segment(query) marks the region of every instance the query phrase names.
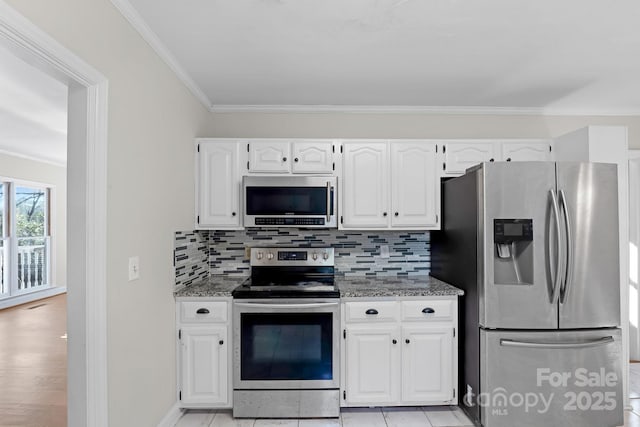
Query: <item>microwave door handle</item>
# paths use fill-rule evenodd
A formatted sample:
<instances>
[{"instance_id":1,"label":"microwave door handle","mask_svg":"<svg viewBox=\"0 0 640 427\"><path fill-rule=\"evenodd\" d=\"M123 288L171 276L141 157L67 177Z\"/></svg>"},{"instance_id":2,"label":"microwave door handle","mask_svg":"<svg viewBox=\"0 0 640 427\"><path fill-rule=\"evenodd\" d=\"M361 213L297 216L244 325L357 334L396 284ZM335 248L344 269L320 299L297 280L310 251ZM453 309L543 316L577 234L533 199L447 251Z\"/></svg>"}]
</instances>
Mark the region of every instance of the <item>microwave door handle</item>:
<instances>
[{"instance_id":1,"label":"microwave door handle","mask_svg":"<svg viewBox=\"0 0 640 427\"><path fill-rule=\"evenodd\" d=\"M331 194L331 182L327 181L327 193L326 218L327 222L330 222L331 218L331 199L332 201Z\"/></svg>"}]
</instances>

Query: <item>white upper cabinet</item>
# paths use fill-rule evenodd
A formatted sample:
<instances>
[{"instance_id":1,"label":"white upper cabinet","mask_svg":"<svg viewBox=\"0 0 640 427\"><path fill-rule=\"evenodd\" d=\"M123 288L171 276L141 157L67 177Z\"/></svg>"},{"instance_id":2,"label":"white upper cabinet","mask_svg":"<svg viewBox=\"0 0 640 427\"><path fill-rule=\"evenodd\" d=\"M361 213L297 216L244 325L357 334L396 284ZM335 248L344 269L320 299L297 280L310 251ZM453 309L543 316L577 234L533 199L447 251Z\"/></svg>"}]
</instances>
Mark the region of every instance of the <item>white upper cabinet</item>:
<instances>
[{"instance_id":1,"label":"white upper cabinet","mask_svg":"<svg viewBox=\"0 0 640 427\"><path fill-rule=\"evenodd\" d=\"M439 198L440 190L437 166L437 143L425 141L374 141L343 142L343 175L342 180L341 227L356 229L379 228L425 229L438 227Z\"/></svg>"},{"instance_id":2,"label":"white upper cabinet","mask_svg":"<svg viewBox=\"0 0 640 427\"><path fill-rule=\"evenodd\" d=\"M239 159L240 145L234 141L213 141L199 138L196 142L196 168L197 172L196 183L197 192L196 203L196 228L237 228L241 226L240 217L240 196L241 178L239 172Z\"/></svg>"},{"instance_id":3,"label":"white upper cabinet","mask_svg":"<svg viewBox=\"0 0 640 427\"><path fill-rule=\"evenodd\" d=\"M507 141L502 142L502 154L501 159L505 161L547 161L552 160L551 142L542 140L544 141L529 141L525 142Z\"/></svg>"},{"instance_id":4,"label":"white upper cabinet","mask_svg":"<svg viewBox=\"0 0 640 427\"><path fill-rule=\"evenodd\" d=\"M342 211L342 227L347 228L384 228L388 226L388 194L389 190L388 167L388 142L373 141L369 142L360 141L358 142L345 142L343 146Z\"/></svg>"},{"instance_id":5,"label":"white upper cabinet","mask_svg":"<svg viewBox=\"0 0 640 427\"><path fill-rule=\"evenodd\" d=\"M293 162L291 171L294 173L332 174L334 170L333 154L334 146L332 141L297 141L292 143L292 154Z\"/></svg>"},{"instance_id":6,"label":"white upper cabinet","mask_svg":"<svg viewBox=\"0 0 640 427\"><path fill-rule=\"evenodd\" d=\"M493 142L472 142L445 142L443 150L444 154L444 162L442 166L442 175L452 176L456 176L464 174L466 169L483 162L492 161L497 160L496 149Z\"/></svg>"},{"instance_id":7,"label":"white upper cabinet","mask_svg":"<svg viewBox=\"0 0 640 427\"><path fill-rule=\"evenodd\" d=\"M248 143L249 159L248 167L249 172L262 173L285 173L290 171L291 158L290 153L290 143L287 141L261 141Z\"/></svg>"},{"instance_id":8,"label":"white upper cabinet","mask_svg":"<svg viewBox=\"0 0 640 427\"><path fill-rule=\"evenodd\" d=\"M550 161L554 159L551 150L552 141L547 140L499 140L489 141L485 140L451 141L444 143L444 159L442 167L442 176L458 176L464 174L466 169L483 162L500 161Z\"/></svg>"},{"instance_id":9,"label":"white upper cabinet","mask_svg":"<svg viewBox=\"0 0 640 427\"><path fill-rule=\"evenodd\" d=\"M423 142L392 142L390 143L391 151L391 180L392 186L391 191L392 207L391 226L396 227L432 227L437 225L439 205L439 177L436 166L436 144Z\"/></svg>"},{"instance_id":10,"label":"white upper cabinet","mask_svg":"<svg viewBox=\"0 0 640 427\"><path fill-rule=\"evenodd\" d=\"M248 160L247 167L249 173L314 174L334 174L334 162L333 158L334 150L333 141L329 140L256 140L247 142Z\"/></svg>"}]
</instances>

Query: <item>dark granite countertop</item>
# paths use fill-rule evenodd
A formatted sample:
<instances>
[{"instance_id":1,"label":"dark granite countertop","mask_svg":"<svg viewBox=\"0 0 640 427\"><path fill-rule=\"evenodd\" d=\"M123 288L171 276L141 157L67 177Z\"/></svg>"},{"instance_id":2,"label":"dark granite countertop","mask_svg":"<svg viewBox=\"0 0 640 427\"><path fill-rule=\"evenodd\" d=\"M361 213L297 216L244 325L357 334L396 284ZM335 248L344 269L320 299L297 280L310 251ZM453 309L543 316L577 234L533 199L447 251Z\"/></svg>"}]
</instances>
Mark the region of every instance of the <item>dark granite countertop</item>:
<instances>
[{"instance_id":1,"label":"dark granite countertop","mask_svg":"<svg viewBox=\"0 0 640 427\"><path fill-rule=\"evenodd\" d=\"M404 297L427 296L454 296L463 295L464 291L430 276L414 276L410 277L336 277L336 284L340 292L341 298L362 297Z\"/></svg>"},{"instance_id":2,"label":"dark granite countertop","mask_svg":"<svg viewBox=\"0 0 640 427\"><path fill-rule=\"evenodd\" d=\"M404 297L427 296L452 296L463 295L464 291L430 276L396 277L352 277L336 276L335 282L342 298L363 297ZM210 276L207 280L187 286L174 292L175 297L230 297L234 288L242 284L246 277Z\"/></svg>"}]
</instances>

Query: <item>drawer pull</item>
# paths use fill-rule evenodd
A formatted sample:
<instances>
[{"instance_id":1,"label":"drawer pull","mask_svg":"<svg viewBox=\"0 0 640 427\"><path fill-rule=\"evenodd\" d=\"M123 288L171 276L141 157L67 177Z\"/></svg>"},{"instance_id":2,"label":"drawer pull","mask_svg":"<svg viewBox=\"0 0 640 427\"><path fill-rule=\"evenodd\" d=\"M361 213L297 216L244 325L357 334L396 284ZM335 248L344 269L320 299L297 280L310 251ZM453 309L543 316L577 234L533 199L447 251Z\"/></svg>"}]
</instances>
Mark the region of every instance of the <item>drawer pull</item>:
<instances>
[{"instance_id":1,"label":"drawer pull","mask_svg":"<svg viewBox=\"0 0 640 427\"><path fill-rule=\"evenodd\" d=\"M397 344L397 340L395 339L393 339L392 342L393 344Z\"/></svg>"},{"instance_id":2,"label":"drawer pull","mask_svg":"<svg viewBox=\"0 0 640 427\"><path fill-rule=\"evenodd\" d=\"M405 340L406 344L409 344L411 342L409 341L411 340L407 339Z\"/></svg>"},{"instance_id":3,"label":"drawer pull","mask_svg":"<svg viewBox=\"0 0 640 427\"><path fill-rule=\"evenodd\" d=\"M197 314L208 314L210 313L209 309L205 308L201 308L196 311Z\"/></svg>"},{"instance_id":4,"label":"drawer pull","mask_svg":"<svg viewBox=\"0 0 640 427\"><path fill-rule=\"evenodd\" d=\"M429 314L435 313L435 310L433 308L427 307L422 310L422 313Z\"/></svg>"},{"instance_id":5,"label":"drawer pull","mask_svg":"<svg viewBox=\"0 0 640 427\"><path fill-rule=\"evenodd\" d=\"M219 342L219 345L223 345L224 343L223 339L222 341L221 339Z\"/></svg>"},{"instance_id":6,"label":"drawer pull","mask_svg":"<svg viewBox=\"0 0 640 427\"><path fill-rule=\"evenodd\" d=\"M365 314L370 315L377 315L378 313L379 312L375 309L370 309L366 310Z\"/></svg>"}]
</instances>

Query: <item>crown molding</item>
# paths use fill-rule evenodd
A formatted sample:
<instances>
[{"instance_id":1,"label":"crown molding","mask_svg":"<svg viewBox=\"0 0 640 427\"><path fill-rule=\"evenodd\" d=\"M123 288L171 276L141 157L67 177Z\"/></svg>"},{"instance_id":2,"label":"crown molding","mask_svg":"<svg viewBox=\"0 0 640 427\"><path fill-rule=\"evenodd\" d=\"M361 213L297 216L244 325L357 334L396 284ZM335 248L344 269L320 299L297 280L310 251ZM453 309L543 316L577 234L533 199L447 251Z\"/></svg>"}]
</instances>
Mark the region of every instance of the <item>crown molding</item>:
<instances>
[{"instance_id":1,"label":"crown molding","mask_svg":"<svg viewBox=\"0 0 640 427\"><path fill-rule=\"evenodd\" d=\"M174 72L178 78L191 92L208 110L212 110L212 104L208 96L204 93L187 72L178 62L173 55L160 40L156 34L151 29L137 11L128 0L111 0L111 2L158 55L169 67Z\"/></svg>"},{"instance_id":2,"label":"crown molding","mask_svg":"<svg viewBox=\"0 0 640 427\"><path fill-rule=\"evenodd\" d=\"M366 114L420 114L443 115L524 115L547 116L640 116L640 110L628 109L614 109L590 110L547 108L499 107L470 107L448 106L376 106L354 105L212 105L210 110L214 113L343 113Z\"/></svg>"},{"instance_id":3,"label":"crown molding","mask_svg":"<svg viewBox=\"0 0 640 427\"><path fill-rule=\"evenodd\" d=\"M54 160L50 158L42 157L35 155L25 154L3 148L0 148L0 154L23 159L40 163L52 165L58 167L64 168L67 166L66 161L60 161Z\"/></svg>"}]
</instances>

